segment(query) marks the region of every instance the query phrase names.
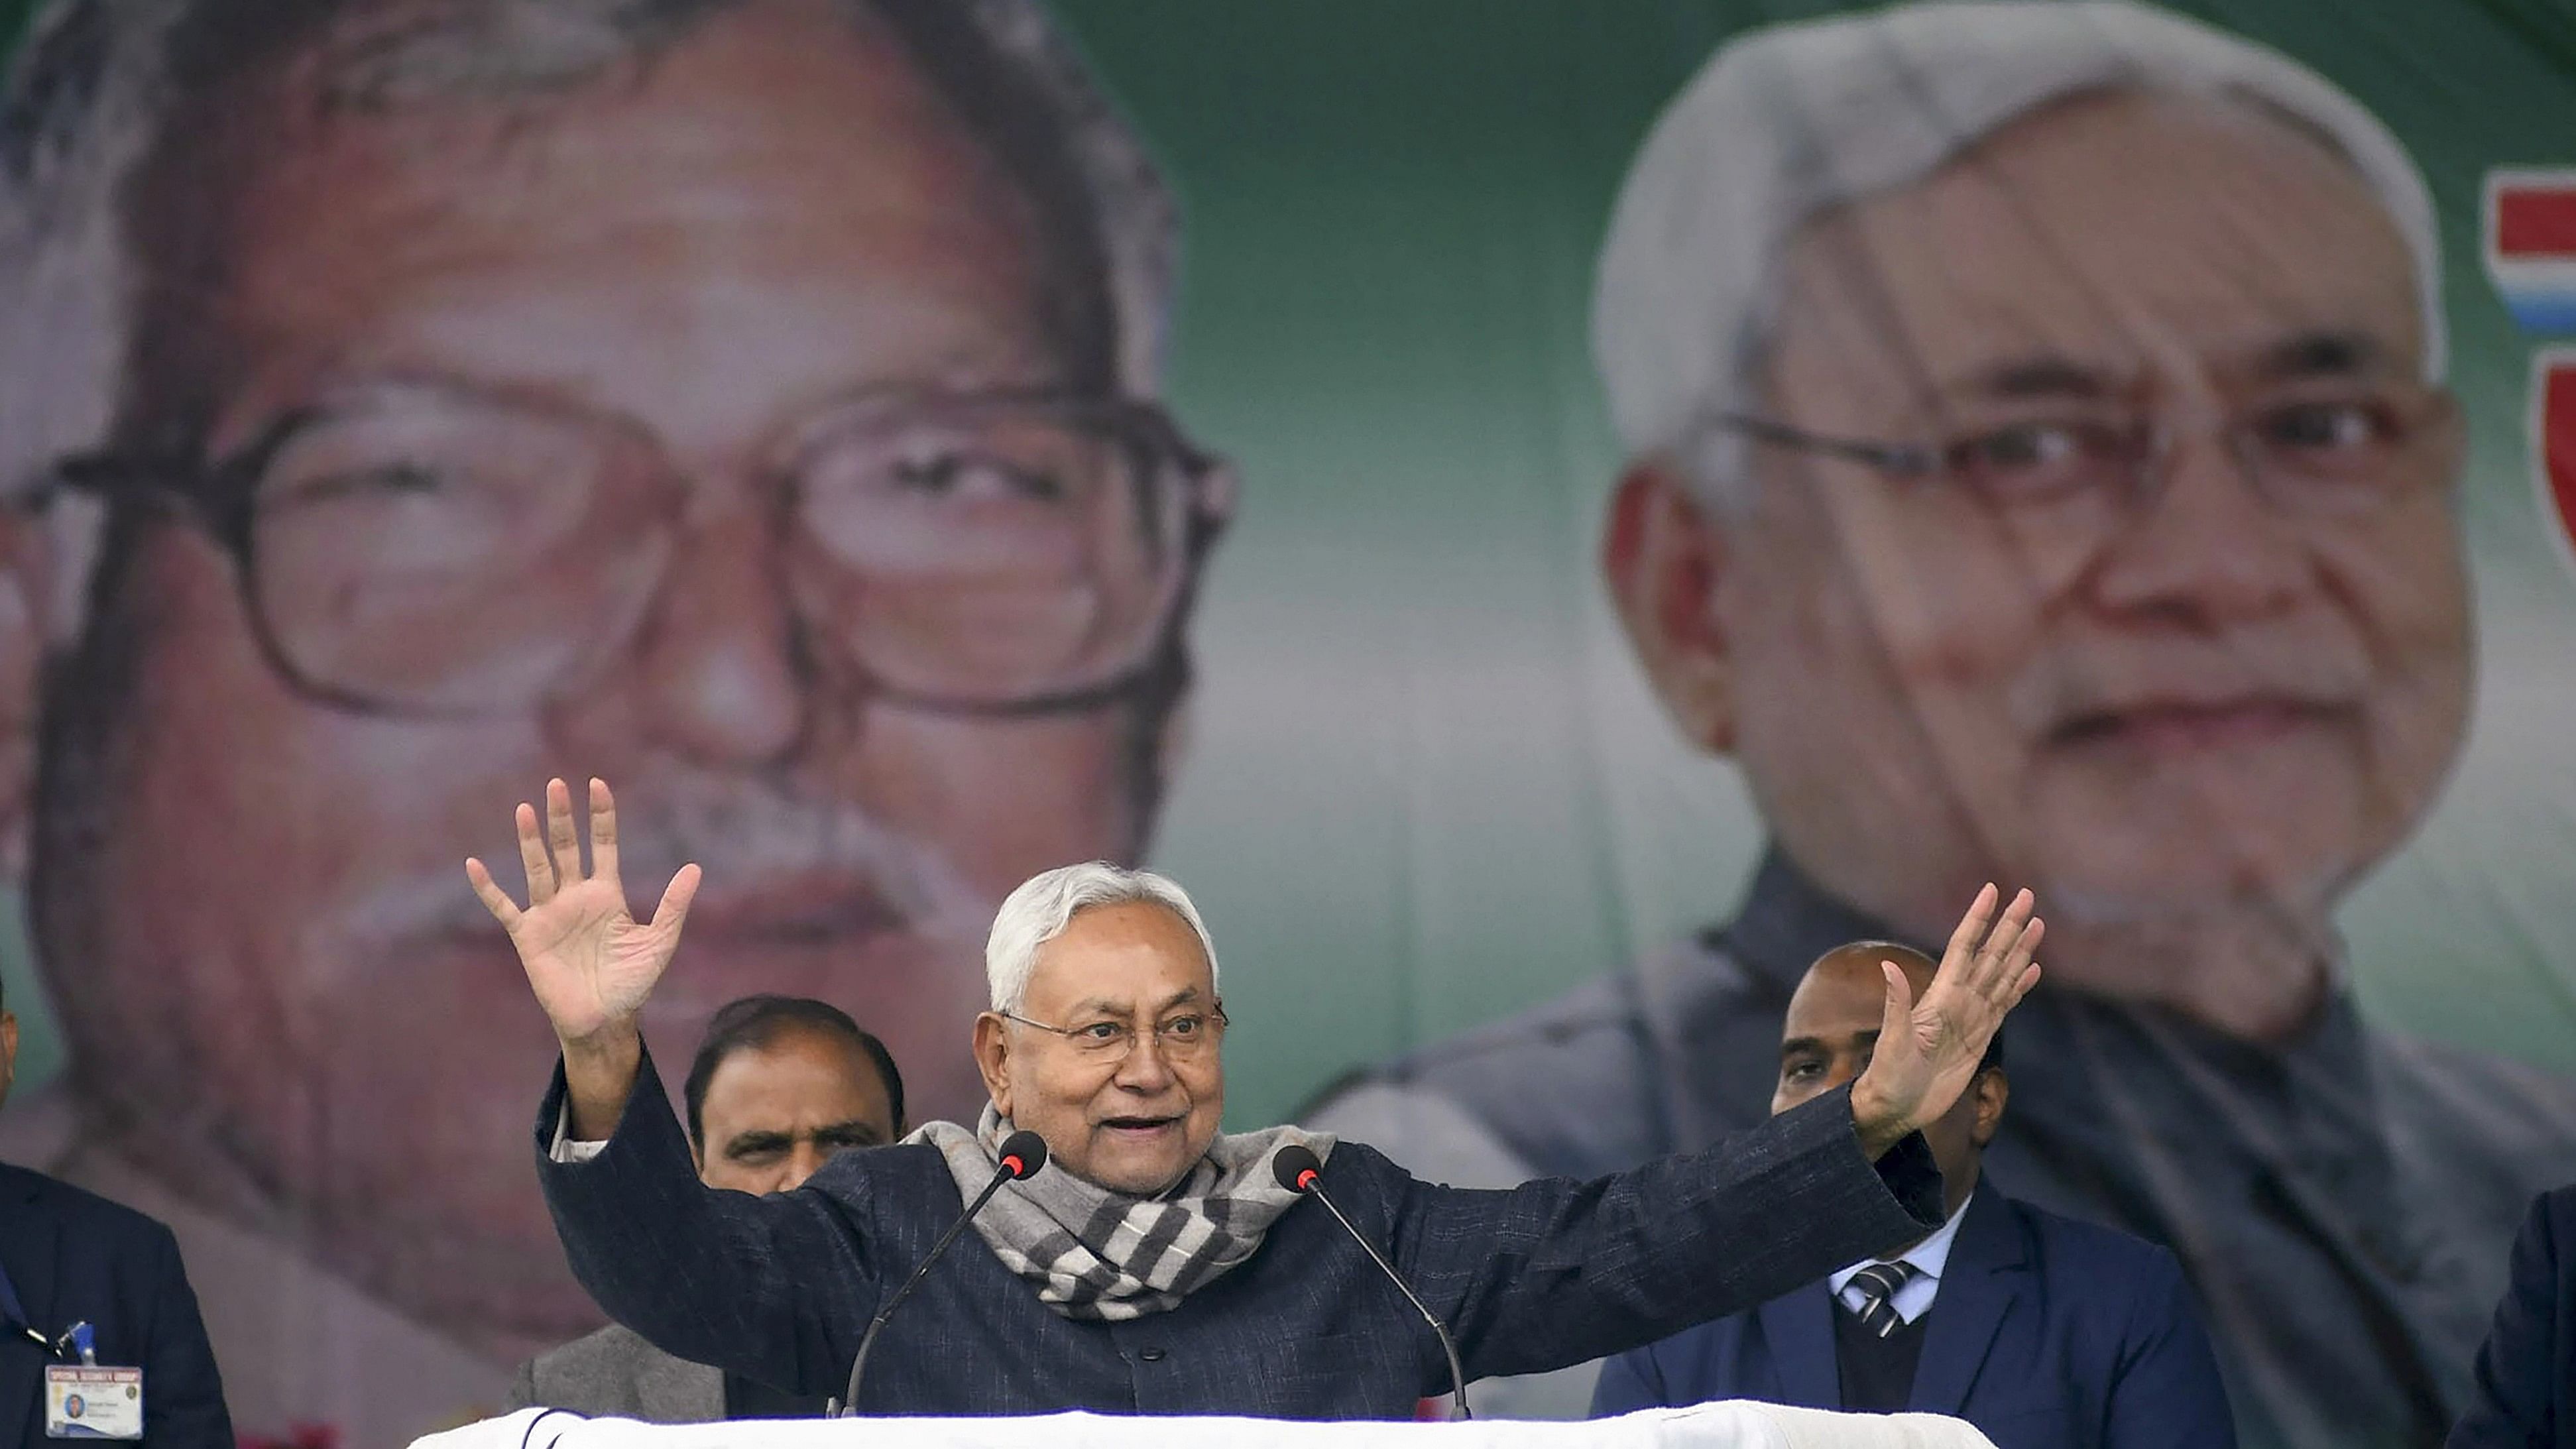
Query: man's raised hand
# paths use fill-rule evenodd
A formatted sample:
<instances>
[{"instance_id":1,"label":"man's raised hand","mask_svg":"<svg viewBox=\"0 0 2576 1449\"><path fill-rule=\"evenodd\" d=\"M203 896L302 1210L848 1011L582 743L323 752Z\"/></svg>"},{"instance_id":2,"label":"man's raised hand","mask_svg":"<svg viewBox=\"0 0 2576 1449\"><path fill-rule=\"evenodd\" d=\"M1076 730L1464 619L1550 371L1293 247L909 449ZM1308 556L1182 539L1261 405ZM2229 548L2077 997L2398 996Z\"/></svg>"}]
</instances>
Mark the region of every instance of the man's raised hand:
<instances>
[{"instance_id":1,"label":"man's raised hand","mask_svg":"<svg viewBox=\"0 0 2576 1449\"><path fill-rule=\"evenodd\" d=\"M2023 889L1996 919L1997 888L1990 883L1983 888L1953 934L1933 980L1917 1001L1901 969L1893 962L1880 963L1887 984L1881 1029L1868 1066L1852 1086L1852 1111L1866 1151L1874 1159L1907 1134L1945 1114L1975 1077L1987 1046L2006 1015L2039 979L2040 969L2033 958L2044 930L2031 892Z\"/></svg>"},{"instance_id":2,"label":"man's raised hand","mask_svg":"<svg viewBox=\"0 0 2576 1449\"><path fill-rule=\"evenodd\" d=\"M672 879L649 921L633 919L620 879L613 797L604 781L589 781L590 869L585 873L568 786L557 778L548 782L543 834L534 807L522 802L516 809L517 836L528 885L527 906L515 904L478 858L465 861L466 873L477 895L507 931L527 973L534 994L551 1021L570 1065L577 1053L627 1055L635 1038L635 1017L674 954L687 909L702 877L697 864L683 865Z\"/></svg>"}]
</instances>

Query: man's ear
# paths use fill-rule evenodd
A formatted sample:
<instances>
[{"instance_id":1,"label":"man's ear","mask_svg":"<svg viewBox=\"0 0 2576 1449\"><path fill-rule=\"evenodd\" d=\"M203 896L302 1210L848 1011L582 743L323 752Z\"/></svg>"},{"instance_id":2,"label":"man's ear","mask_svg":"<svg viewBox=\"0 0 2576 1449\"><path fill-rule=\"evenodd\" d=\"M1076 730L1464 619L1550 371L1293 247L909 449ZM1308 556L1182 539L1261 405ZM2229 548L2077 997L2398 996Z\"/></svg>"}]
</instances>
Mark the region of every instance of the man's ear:
<instances>
[{"instance_id":1,"label":"man's ear","mask_svg":"<svg viewBox=\"0 0 2576 1449\"><path fill-rule=\"evenodd\" d=\"M1154 723L1152 763L1154 777L1146 788L1152 792L1145 797L1145 822L1150 823L1156 802L1167 799L1171 783L1176 777L1195 741L1194 728L1196 719L1192 694L1185 692L1166 707L1160 720Z\"/></svg>"},{"instance_id":2,"label":"man's ear","mask_svg":"<svg viewBox=\"0 0 2576 1449\"><path fill-rule=\"evenodd\" d=\"M1972 1084L1976 1105L1971 1140L1980 1150L1987 1146L1996 1134L2009 1099L2010 1090L2008 1078L2000 1067L1979 1073Z\"/></svg>"},{"instance_id":3,"label":"man's ear","mask_svg":"<svg viewBox=\"0 0 2576 1449\"><path fill-rule=\"evenodd\" d=\"M2447 386L2439 390L2434 424L2440 432L2441 459L2438 475L2454 493L2459 488L2467 459L2467 437L2462 408L2456 391Z\"/></svg>"},{"instance_id":4,"label":"man's ear","mask_svg":"<svg viewBox=\"0 0 2576 1449\"><path fill-rule=\"evenodd\" d=\"M53 543L43 511L0 506L0 883L25 880L29 851L29 818L54 589Z\"/></svg>"},{"instance_id":5,"label":"man's ear","mask_svg":"<svg viewBox=\"0 0 2576 1449\"><path fill-rule=\"evenodd\" d=\"M1726 539L1671 459L1658 455L1633 462L1620 479L1612 499L1599 557L1605 581L1627 636L1665 708L1689 740L1712 753L1730 752L1736 736L1731 649L1714 611L1717 588L1728 562Z\"/></svg>"},{"instance_id":6,"label":"man's ear","mask_svg":"<svg viewBox=\"0 0 2576 1449\"><path fill-rule=\"evenodd\" d=\"M1185 609L1194 597L1208 555L1233 520L1239 491L1237 476L1229 459L1211 459L1198 478L1198 490L1194 497L1187 565L1193 575L1184 581ZM1191 696L1186 692L1171 702L1158 724L1153 744L1154 799L1161 799L1179 770L1193 741L1192 726L1194 721Z\"/></svg>"},{"instance_id":7,"label":"man's ear","mask_svg":"<svg viewBox=\"0 0 2576 1449\"><path fill-rule=\"evenodd\" d=\"M992 1102L1004 1118L1012 1118L1012 1103L1008 1068L1009 1044L1006 1031L1008 1023L998 1014L988 1011L978 1016L974 1027L973 1048L979 1069Z\"/></svg>"}]
</instances>

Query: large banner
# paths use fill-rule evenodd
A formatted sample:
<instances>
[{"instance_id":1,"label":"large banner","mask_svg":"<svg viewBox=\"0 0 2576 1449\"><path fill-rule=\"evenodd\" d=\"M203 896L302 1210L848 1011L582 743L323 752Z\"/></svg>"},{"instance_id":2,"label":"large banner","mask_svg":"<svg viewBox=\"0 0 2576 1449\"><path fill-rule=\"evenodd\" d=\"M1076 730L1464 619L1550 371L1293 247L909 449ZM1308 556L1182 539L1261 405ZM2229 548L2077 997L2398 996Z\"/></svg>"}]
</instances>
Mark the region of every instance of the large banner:
<instances>
[{"instance_id":1,"label":"large banner","mask_svg":"<svg viewBox=\"0 0 2576 1449\"><path fill-rule=\"evenodd\" d=\"M528 1161L552 1038L458 862L511 859L510 810L555 774L616 785L636 892L696 860L707 884L647 1031L672 1079L721 1002L773 990L833 1000L893 1047L917 1122L981 1104L967 1042L992 906L1035 870L1088 857L1155 864L1198 895L1220 948L1233 1127L1303 1115L1458 1183L1607 1171L1759 1121L1780 1078L1782 1010L1809 960L1849 939L1938 943L1984 881L2040 894L2048 980L2007 1030L2010 1105L1985 1163L1994 1188L2162 1242L2181 1256L2252 1446L2427 1445L2458 1412L2521 1212L2576 1160L2576 22L2549 0L1965 4L1848 11L1787 0L1306 0L59 0L24 20L0 102L0 820L13 894L2 980L24 1035L0 1153L146 1209L178 1232L243 1434L258 1444L382 1445L498 1406L517 1362L600 1322L563 1264Z\"/></svg>"}]
</instances>

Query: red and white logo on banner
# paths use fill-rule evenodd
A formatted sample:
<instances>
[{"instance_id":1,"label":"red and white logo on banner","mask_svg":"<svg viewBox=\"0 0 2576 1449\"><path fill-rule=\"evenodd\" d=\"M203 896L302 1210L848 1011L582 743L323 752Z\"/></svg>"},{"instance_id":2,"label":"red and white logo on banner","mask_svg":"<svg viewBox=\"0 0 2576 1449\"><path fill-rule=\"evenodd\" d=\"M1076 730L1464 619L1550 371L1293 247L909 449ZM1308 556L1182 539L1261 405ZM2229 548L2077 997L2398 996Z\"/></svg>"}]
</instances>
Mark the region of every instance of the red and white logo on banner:
<instances>
[{"instance_id":1,"label":"red and white logo on banner","mask_svg":"<svg viewBox=\"0 0 2576 1449\"><path fill-rule=\"evenodd\" d=\"M2576 169L2498 168L2488 171L2483 184L2484 269L2522 331L2540 335L2576 335Z\"/></svg>"},{"instance_id":2,"label":"red and white logo on banner","mask_svg":"<svg viewBox=\"0 0 2576 1449\"><path fill-rule=\"evenodd\" d=\"M2532 360L2530 453L2539 499L2562 549L2562 557L2576 568L2576 346L2539 349Z\"/></svg>"}]
</instances>

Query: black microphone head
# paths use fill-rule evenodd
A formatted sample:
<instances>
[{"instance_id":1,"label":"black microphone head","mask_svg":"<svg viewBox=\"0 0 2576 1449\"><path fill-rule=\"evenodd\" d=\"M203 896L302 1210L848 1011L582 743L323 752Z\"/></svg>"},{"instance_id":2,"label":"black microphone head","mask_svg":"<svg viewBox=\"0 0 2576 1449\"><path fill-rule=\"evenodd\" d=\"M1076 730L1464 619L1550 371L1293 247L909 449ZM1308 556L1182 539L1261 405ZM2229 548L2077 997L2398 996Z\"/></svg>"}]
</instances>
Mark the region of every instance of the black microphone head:
<instances>
[{"instance_id":1,"label":"black microphone head","mask_svg":"<svg viewBox=\"0 0 2576 1449\"><path fill-rule=\"evenodd\" d=\"M998 1155L999 1165L1015 1180L1025 1180L1043 1168L1048 1159L1048 1148L1042 1137L1034 1131L1023 1129L1013 1133L1000 1144Z\"/></svg>"},{"instance_id":2,"label":"black microphone head","mask_svg":"<svg viewBox=\"0 0 2576 1449\"><path fill-rule=\"evenodd\" d=\"M1301 1144L1291 1143L1280 1148L1273 1156L1274 1176L1279 1185L1287 1190L1302 1194L1312 1191L1319 1183L1321 1161L1312 1150Z\"/></svg>"}]
</instances>

